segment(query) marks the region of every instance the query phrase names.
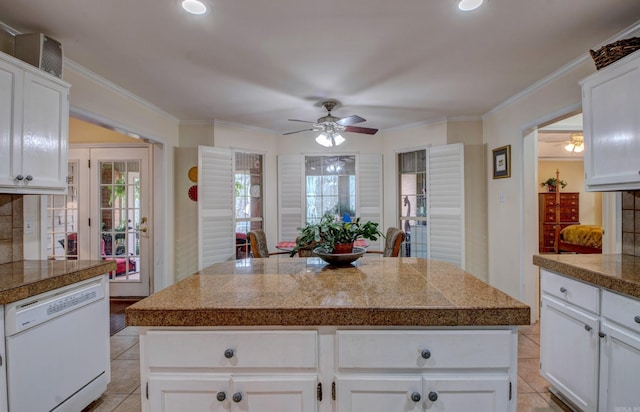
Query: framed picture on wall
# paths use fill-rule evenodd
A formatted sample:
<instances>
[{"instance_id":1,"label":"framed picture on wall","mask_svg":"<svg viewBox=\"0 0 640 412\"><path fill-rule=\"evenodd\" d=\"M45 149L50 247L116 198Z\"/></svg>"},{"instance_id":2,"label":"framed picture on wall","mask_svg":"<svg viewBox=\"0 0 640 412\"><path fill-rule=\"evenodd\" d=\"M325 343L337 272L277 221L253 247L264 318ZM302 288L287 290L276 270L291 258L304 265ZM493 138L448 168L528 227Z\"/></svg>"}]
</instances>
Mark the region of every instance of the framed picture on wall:
<instances>
[{"instance_id":1,"label":"framed picture on wall","mask_svg":"<svg viewBox=\"0 0 640 412\"><path fill-rule=\"evenodd\" d=\"M505 146L493 149L493 179L503 178L507 178L511 176L510 144Z\"/></svg>"}]
</instances>

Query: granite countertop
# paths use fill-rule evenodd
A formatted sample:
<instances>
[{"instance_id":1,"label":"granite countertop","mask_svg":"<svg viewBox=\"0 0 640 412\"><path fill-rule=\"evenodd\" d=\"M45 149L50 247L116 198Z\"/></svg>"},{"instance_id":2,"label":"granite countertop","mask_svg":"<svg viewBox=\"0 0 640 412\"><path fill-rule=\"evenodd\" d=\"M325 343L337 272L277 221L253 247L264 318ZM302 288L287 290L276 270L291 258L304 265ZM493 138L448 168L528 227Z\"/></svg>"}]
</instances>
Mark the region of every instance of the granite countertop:
<instances>
[{"instance_id":1,"label":"granite countertop","mask_svg":"<svg viewBox=\"0 0 640 412\"><path fill-rule=\"evenodd\" d=\"M378 255L365 255L352 266L343 268L330 267L318 258L290 258L284 254L264 259L247 259L218 263L192 275L126 308L126 321L128 326L318 326L322 325L345 326L457 326L514 325L530 324L530 308L453 265L443 262L413 258L385 258Z\"/></svg>"},{"instance_id":2,"label":"granite countertop","mask_svg":"<svg viewBox=\"0 0 640 412\"><path fill-rule=\"evenodd\" d=\"M547 254L543 255L535 255L532 262L538 266L599 287L640 299L640 257L618 254Z\"/></svg>"},{"instance_id":3,"label":"granite countertop","mask_svg":"<svg viewBox=\"0 0 640 412\"><path fill-rule=\"evenodd\" d=\"M0 304L7 304L13 302L97 276L116 269L115 261L101 260L26 260L0 265Z\"/></svg>"}]
</instances>

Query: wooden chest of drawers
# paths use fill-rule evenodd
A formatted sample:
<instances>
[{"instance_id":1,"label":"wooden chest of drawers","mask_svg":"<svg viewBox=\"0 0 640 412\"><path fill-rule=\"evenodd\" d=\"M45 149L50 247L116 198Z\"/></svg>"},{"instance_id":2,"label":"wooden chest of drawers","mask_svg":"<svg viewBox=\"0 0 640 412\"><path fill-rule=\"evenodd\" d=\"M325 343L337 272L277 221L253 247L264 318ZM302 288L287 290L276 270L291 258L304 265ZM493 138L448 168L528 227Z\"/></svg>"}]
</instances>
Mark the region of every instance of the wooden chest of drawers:
<instances>
[{"instance_id":1,"label":"wooden chest of drawers","mask_svg":"<svg viewBox=\"0 0 640 412\"><path fill-rule=\"evenodd\" d=\"M552 192L546 193L539 193L539 252L542 253L554 252L555 225L556 223L556 193ZM560 195L560 229L573 224L580 224L579 219L579 193L575 192L562 192Z\"/></svg>"}]
</instances>

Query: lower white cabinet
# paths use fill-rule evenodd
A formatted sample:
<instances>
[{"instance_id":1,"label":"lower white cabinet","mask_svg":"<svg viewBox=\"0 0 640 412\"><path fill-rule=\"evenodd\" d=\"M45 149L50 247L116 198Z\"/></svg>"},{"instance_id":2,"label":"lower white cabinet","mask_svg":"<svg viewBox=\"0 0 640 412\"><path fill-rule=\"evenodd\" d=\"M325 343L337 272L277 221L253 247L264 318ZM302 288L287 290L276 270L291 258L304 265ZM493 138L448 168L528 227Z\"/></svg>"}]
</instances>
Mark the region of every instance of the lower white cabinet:
<instances>
[{"instance_id":1,"label":"lower white cabinet","mask_svg":"<svg viewBox=\"0 0 640 412\"><path fill-rule=\"evenodd\" d=\"M470 411L493 412L510 410L510 382L508 376L474 376L469 373L461 376L450 377L433 375L417 376L338 376L336 382L338 390L337 399L337 411L360 411L375 412L404 411L412 412L427 411Z\"/></svg>"},{"instance_id":2,"label":"lower white cabinet","mask_svg":"<svg viewBox=\"0 0 640 412\"><path fill-rule=\"evenodd\" d=\"M261 411L296 412L311 412L316 411L316 391L317 379L315 375L303 376L235 376L225 375L219 376L174 374L163 376L153 376L148 380L149 407L151 411L175 412L192 411L202 411L213 412L217 411L234 412L246 411L253 412Z\"/></svg>"},{"instance_id":3,"label":"lower white cabinet","mask_svg":"<svg viewBox=\"0 0 640 412\"><path fill-rule=\"evenodd\" d=\"M480 412L516 412L517 352L517 326L469 329L454 328L420 329L343 329L332 327L275 330L243 328L141 328L140 337L142 397L142 410L146 411L305 412L475 411Z\"/></svg>"},{"instance_id":4,"label":"lower white cabinet","mask_svg":"<svg viewBox=\"0 0 640 412\"><path fill-rule=\"evenodd\" d=\"M541 288L542 292L540 325L541 331L540 351L541 373L561 396L585 411L627 411L640 410L640 388L637 376L640 369L640 301L541 269Z\"/></svg>"}]
</instances>

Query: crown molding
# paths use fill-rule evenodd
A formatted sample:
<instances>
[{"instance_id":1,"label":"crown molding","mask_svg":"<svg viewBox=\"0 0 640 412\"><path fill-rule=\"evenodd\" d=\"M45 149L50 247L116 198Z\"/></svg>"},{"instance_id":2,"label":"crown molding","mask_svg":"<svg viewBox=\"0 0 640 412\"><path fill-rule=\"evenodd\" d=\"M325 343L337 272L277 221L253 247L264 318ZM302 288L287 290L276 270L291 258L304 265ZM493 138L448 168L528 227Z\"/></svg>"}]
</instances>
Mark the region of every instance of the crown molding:
<instances>
[{"instance_id":1,"label":"crown molding","mask_svg":"<svg viewBox=\"0 0 640 412\"><path fill-rule=\"evenodd\" d=\"M106 88L111 90L135 102L165 118L174 122L178 123L180 120L176 117L158 107L146 100L134 94L120 86L88 69L85 67L70 59L65 57L63 60L64 66L100 84Z\"/></svg>"}]
</instances>

